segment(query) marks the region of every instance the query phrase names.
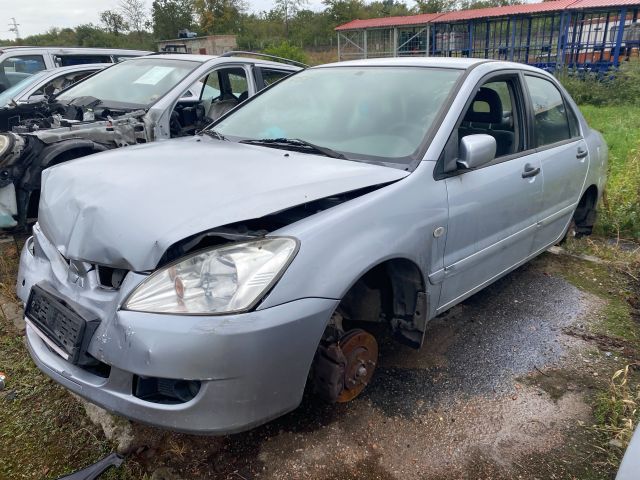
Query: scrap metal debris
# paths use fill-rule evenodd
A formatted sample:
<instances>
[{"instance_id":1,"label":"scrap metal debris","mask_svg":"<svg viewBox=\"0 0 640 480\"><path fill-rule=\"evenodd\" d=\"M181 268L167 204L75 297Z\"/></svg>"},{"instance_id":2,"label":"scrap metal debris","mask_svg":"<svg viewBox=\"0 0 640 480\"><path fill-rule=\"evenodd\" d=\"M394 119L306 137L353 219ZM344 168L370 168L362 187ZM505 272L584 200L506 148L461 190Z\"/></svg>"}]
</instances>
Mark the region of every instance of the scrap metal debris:
<instances>
[{"instance_id":1,"label":"scrap metal debris","mask_svg":"<svg viewBox=\"0 0 640 480\"><path fill-rule=\"evenodd\" d=\"M113 453L90 466L84 469L63 477L61 477L57 480L94 480L98 478L109 469L112 467L119 468L125 459L116 453Z\"/></svg>"}]
</instances>

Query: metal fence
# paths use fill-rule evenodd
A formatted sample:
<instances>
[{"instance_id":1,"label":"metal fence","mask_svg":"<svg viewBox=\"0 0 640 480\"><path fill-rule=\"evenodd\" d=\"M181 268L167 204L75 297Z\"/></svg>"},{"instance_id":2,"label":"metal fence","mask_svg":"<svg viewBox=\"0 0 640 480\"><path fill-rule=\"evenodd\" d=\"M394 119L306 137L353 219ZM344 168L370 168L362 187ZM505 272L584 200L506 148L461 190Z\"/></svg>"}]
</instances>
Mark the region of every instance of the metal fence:
<instances>
[{"instance_id":1,"label":"metal fence","mask_svg":"<svg viewBox=\"0 0 640 480\"><path fill-rule=\"evenodd\" d=\"M551 71L564 67L594 71L603 71L619 66L620 62L639 56L640 44L640 23L638 19L638 7L613 8L571 11L567 10L531 15L517 15L476 19L449 23L435 21L424 25L363 29L338 32L339 60L414 55L452 57L468 57L507 60L531 64Z\"/></svg>"}]
</instances>

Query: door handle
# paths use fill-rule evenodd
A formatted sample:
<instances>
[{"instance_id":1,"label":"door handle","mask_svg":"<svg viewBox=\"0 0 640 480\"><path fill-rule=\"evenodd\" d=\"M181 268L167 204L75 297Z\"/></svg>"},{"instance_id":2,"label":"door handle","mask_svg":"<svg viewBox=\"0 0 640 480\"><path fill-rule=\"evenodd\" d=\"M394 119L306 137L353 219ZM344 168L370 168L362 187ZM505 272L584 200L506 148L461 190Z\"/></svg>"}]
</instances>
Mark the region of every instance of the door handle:
<instances>
[{"instance_id":1,"label":"door handle","mask_svg":"<svg viewBox=\"0 0 640 480\"><path fill-rule=\"evenodd\" d=\"M588 150L585 149L581 147L579 147L577 151L576 158L579 159L585 158L588 154Z\"/></svg>"},{"instance_id":2,"label":"door handle","mask_svg":"<svg viewBox=\"0 0 640 480\"><path fill-rule=\"evenodd\" d=\"M524 168L524 170L522 174L522 178L528 178L533 177L539 174L541 170L539 167L534 167L530 164L527 163Z\"/></svg>"}]
</instances>

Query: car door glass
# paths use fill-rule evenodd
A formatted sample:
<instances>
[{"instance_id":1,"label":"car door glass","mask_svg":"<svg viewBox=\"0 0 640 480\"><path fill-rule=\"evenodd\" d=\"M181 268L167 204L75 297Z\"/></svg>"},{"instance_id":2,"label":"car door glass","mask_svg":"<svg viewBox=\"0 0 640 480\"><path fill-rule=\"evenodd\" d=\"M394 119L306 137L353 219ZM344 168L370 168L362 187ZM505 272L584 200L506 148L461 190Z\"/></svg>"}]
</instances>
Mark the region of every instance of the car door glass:
<instances>
[{"instance_id":1,"label":"car door glass","mask_svg":"<svg viewBox=\"0 0 640 480\"><path fill-rule=\"evenodd\" d=\"M208 75L201 94L201 99L206 102L210 102L219 97L221 90L219 78L219 74L216 70Z\"/></svg>"},{"instance_id":2,"label":"car door glass","mask_svg":"<svg viewBox=\"0 0 640 480\"><path fill-rule=\"evenodd\" d=\"M458 130L458 136L459 140L468 135L485 134L492 136L496 141L496 158L512 154L522 150L519 140L518 124L513 99L513 86L511 80L500 80L486 83L479 88L465 114Z\"/></svg>"},{"instance_id":3,"label":"car door glass","mask_svg":"<svg viewBox=\"0 0 640 480\"><path fill-rule=\"evenodd\" d=\"M536 147L540 147L552 144L572 138L572 134L567 113L562 96L560 92L553 83L542 78L526 75L525 79L531 99L534 116L534 134Z\"/></svg>"},{"instance_id":4,"label":"car door glass","mask_svg":"<svg viewBox=\"0 0 640 480\"><path fill-rule=\"evenodd\" d=\"M43 57L40 55L26 55L24 56L15 56L5 59L0 65L0 92L16 84L25 78L35 73L46 69Z\"/></svg>"},{"instance_id":5,"label":"car door glass","mask_svg":"<svg viewBox=\"0 0 640 480\"><path fill-rule=\"evenodd\" d=\"M274 84L288 76L293 72L282 71L280 70L265 69L261 69L262 79L263 79L264 87L267 87Z\"/></svg>"},{"instance_id":6,"label":"car door glass","mask_svg":"<svg viewBox=\"0 0 640 480\"><path fill-rule=\"evenodd\" d=\"M57 63L61 66L69 66L85 64L96 63L112 63L111 55L57 55Z\"/></svg>"},{"instance_id":7,"label":"car door glass","mask_svg":"<svg viewBox=\"0 0 640 480\"><path fill-rule=\"evenodd\" d=\"M248 94L248 84L246 74L243 69L233 69L233 71L228 72L228 78L231 92L235 97L241 101L243 101L246 97L241 99L239 98L245 94Z\"/></svg>"},{"instance_id":8,"label":"car door glass","mask_svg":"<svg viewBox=\"0 0 640 480\"><path fill-rule=\"evenodd\" d=\"M58 93L66 88L67 88L93 73L93 71L86 71L82 72L76 72L60 76L48 82L28 97L31 98L45 96L49 97Z\"/></svg>"}]
</instances>

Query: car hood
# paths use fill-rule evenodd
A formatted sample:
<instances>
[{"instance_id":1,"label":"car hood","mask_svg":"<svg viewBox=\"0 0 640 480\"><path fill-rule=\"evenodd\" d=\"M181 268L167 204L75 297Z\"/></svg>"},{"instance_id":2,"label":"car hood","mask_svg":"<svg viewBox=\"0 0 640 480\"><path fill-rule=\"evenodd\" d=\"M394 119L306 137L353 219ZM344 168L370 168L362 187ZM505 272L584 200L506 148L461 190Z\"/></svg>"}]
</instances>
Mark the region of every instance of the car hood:
<instances>
[{"instance_id":1,"label":"car hood","mask_svg":"<svg viewBox=\"0 0 640 480\"><path fill-rule=\"evenodd\" d=\"M314 200L362 188L395 181L407 176L408 172L393 168L288 151L197 137L172 141L164 141L101 153L55 166L43 172L41 197L39 209L39 223L45 235L67 258L137 271L152 270L169 246L192 235L232 223L257 218Z\"/></svg>"}]
</instances>

